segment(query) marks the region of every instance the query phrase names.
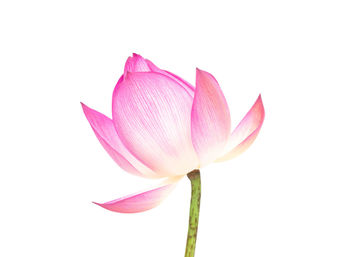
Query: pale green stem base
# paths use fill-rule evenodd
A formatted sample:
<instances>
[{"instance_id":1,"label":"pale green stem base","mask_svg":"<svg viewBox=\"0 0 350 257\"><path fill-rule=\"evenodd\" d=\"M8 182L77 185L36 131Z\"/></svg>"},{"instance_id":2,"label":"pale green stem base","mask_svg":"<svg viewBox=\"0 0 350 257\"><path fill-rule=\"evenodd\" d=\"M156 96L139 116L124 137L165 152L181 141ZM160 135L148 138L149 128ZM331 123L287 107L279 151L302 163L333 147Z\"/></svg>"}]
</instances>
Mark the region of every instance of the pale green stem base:
<instances>
[{"instance_id":1,"label":"pale green stem base","mask_svg":"<svg viewBox=\"0 0 350 257\"><path fill-rule=\"evenodd\" d=\"M194 257L196 244L197 233L199 218L200 205L201 191L201 184L200 171L198 170L193 170L193 171L187 174L187 175L191 182L191 196L190 211L188 231L186 249L185 253L185 257Z\"/></svg>"}]
</instances>

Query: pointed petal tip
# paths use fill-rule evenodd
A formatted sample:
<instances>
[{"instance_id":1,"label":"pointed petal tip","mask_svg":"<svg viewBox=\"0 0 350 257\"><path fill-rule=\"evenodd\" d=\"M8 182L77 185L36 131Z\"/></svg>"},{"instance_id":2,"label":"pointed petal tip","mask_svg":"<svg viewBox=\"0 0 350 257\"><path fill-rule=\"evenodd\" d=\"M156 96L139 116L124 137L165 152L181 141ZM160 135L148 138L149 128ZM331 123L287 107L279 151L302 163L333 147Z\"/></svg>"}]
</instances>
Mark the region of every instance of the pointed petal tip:
<instances>
[{"instance_id":1,"label":"pointed petal tip","mask_svg":"<svg viewBox=\"0 0 350 257\"><path fill-rule=\"evenodd\" d=\"M199 83L203 83L208 81L212 81L211 83L219 84L218 83L218 82L214 76L210 73L204 70L202 70L197 67L196 70L196 86Z\"/></svg>"},{"instance_id":2,"label":"pointed petal tip","mask_svg":"<svg viewBox=\"0 0 350 257\"><path fill-rule=\"evenodd\" d=\"M263 121L265 116L265 111L261 95L261 93L260 93L256 101L255 106L256 104L258 108L260 108L262 119ZM253 105L252 109L254 107ZM262 123L261 124L262 126Z\"/></svg>"},{"instance_id":3,"label":"pointed petal tip","mask_svg":"<svg viewBox=\"0 0 350 257\"><path fill-rule=\"evenodd\" d=\"M82 102L80 102L81 106L86 117L88 118L89 113L88 112L92 109L90 108L85 104Z\"/></svg>"},{"instance_id":4,"label":"pointed petal tip","mask_svg":"<svg viewBox=\"0 0 350 257\"><path fill-rule=\"evenodd\" d=\"M249 148L256 138L263 124L265 117L265 111L260 93L257 99L251 108L238 125L231 134L228 144L227 143L228 148L226 154L216 160L217 162L229 160L239 155Z\"/></svg>"},{"instance_id":5,"label":"pointed petal tip","mask_svg":"<svg viewBox=\"0 0 350 257\"><path fill-rule=\"evenodd\" d=\"M196 75L199 75L203 73L204 72L206 72L202 70L197 67L196 68Z\"/></svg>"},{"instance_id":6,"label":"pointed petal tip","mask_svg":"<svg viewBox=\"0 0 350 257\"><path fill-rule=\"evenodd\" d=\"M90 124L91 124L91 117L92 119L91 114L92 116L94 112L97 112L85 104L81 102L81 105L84 113Z\"/></svg>"},{"instance_id":7,"label":"pointed petal tip","mask_svg":"<svg viewBox=\"0 0 350 257\"><path fill-rule=\"evenodd\" d=\"M143 57L141 55L134 52L133 54L132 52L132 57Z\"/></svg>"},{"instance_id":8,"label":"pointed petal tip","mask_svg":"<svg viewBox=\"0 0 350 257\"><path fill-rule=\"evenodd\" d=\"M98 203L93 201L90 203L94 203L93 204L106 209L103 203Z\"/></svg>"},{"instance_id":9,"label":"pointed petal tip","mask_svg":"<svg viewBox=\"0 0 350 257\"><path fill-rule=\"evenodd\" d=\"M257 98L253 105L249 111L250 112L255 112L262 116L262 120L264 117L265 112L263 103L261 93L260 93Z\"/></svg>"},{"instance_id":10,"label":"pointed petal tip","mask_svg":"<svg viewBox=\"0 0 350 257\"><path fill-rule=\"evenodd\" d=\"M92 201L92 203L99 206L103 208L106 208L106 205L111 202L97 203L99 202Z\"/></svg>"},{"instance_id":11,"label":"pointed petal tip","mask_svg":"<svg viewBox=\"0 0 350 257\"><path fill-rule=\"evenodd\" d=\"M82 102L80 102L81 105L83 109L89 108L87 106L87 105Z\"/></svg>"},{"instance_id":12,"label":"pointed petal tip","mask_svg":"<svg viewBox=\"0 0 350 257\"><path fill-rule=\"evenodd\" d=\"M99 203L92 201L92 203L96 205L105 209L109 210L108 205L105 205L109 202L105 203Z\"/></svg>"}]
</instances>

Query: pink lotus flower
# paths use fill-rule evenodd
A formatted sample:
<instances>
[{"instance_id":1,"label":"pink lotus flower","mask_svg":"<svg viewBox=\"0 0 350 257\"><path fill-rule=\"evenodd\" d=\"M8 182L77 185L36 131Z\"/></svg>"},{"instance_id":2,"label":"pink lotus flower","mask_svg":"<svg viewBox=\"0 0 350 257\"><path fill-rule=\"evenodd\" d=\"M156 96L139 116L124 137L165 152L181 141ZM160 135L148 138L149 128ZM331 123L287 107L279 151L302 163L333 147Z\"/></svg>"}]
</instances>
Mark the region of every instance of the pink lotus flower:
<instances>
[{"instance_id":1,"label":"pink lotus flower","mask_svg":"<svg viewBox=\"0 0 350 257\"><path fill-rule=\"evenodd\" d=\"M112 211L124 213L134 213L148 210L158 205L174 188L176 184L184 175L214 162L229 160L244 152L253 142L260 131L264 118L264 109L260 94L252 107L235 129L231 132L231 121L228 105L217 81L210 73L197 69L196 76L196 88L181 78L167 71L160 69L150 61L134 53L133 57L129 57L125 65L124 73L120 78L113 92L112 107L112 119L82 104L85 115L98 139L107 152L122 169L134 175L146 178L167 178L158 187L98 205Z\"/></svg>"}]
</instances>

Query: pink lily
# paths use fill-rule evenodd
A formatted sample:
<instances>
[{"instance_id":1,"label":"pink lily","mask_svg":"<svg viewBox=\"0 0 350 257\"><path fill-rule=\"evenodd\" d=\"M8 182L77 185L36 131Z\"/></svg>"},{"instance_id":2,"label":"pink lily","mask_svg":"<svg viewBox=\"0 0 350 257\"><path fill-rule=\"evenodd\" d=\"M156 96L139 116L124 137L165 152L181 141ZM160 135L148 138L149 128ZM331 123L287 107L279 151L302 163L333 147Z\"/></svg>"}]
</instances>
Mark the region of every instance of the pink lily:
<instances>
[{"instance_id":1,"label":"pink lily","mask_svg":"<svg viewBox=\"0 0 350 257\"><path fill-rule=\"evenodd\" d=\"M210 73L197 69L196 76L196 88L181 78L167 71L160 69L151 62L136 54L126 60L124 72L114 89L112 103L112 119L82 104L84 112L97 138L108 153L120 167L131 174L147 178L167 178L157 187L152 189L104 203L98 205L111 211L126 213L133 213L145 211L155 207L170 194L179 180L185 175L194 170L202 168L212 162L230 160L245 151L253 142L257 136L263 123L265 112L260 94L254 104L236 128L231 133L231 122L229 109L225 98L217 81Z\"/></svg>"}]
</instances>

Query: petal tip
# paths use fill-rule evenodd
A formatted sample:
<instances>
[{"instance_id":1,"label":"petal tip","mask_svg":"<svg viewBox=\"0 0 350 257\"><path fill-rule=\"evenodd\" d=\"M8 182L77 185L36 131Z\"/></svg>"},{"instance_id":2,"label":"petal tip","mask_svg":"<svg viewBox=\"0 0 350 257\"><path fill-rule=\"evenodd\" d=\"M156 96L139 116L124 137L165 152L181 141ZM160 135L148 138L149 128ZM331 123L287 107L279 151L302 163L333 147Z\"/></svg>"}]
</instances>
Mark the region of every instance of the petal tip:
<instances>
[{"instance_id":1,"label":"petal tip","mask_svg":"<svg viewBox=\"0 0 350 257\"><path fill-rule=\"evenodd\" d=\"M93 117L91 117L95 111L83 103L81 101L81 105L84 113L90 124L91 124L91 118Z\"/></svg>"},{"instance_id":2,"label":"petal tip","mask_svg":"<svg viewBox=\"0 0 350 257\"><path fill-rule=\"evenodd\" d=\"M265 112L265 111L261 95L261 93L260 93L256 101L255 105L256 105L260 108L261 114L263 117L264 120Z\"/></svg>"},{"instance_id":3,"label":"petal tip","mask_svg":"<svg viewBox=\"0 0 350 257\"><path fill-rule=\"evenodd\" d=\"M204 71L200 69L197 67L196 68L196 75L199 75L203 73Z\"/></svg>"},{"instance_id":4,"label":"petal tip","mask_svg":"<svg viewBox=\"0 0 350 257\"><path fill-rule=\"evenodd\" d=\"M110 210L108 207L109 206L105 204L107 203L99 203L92 201L92 203L96 205L105 209Z\"/></svg>"},{"instance_id":5,"label":"petal tip","mask_svg":"<svg viewBox=\"0 0 350 257\"><path fill-rule=\"evenodd\" d=\"M260 93L257 99L258 102L262 102L262 100L261 93Z\"/></svg>"},{"instance_id":6,"label":"petal tip","mask_svg":"<svg viewBox=\"0 0 350 257\"><path fill-rule=\"evenodd\" d=\"M103 204L102 204L92 201L92 203L101 207L103 207Z\"/></svg>"},{"instance_id":7,"label":"petal tip","mask_svg":"<svg viewBox=\"0 0 350 257\"><path fill-rule=\"evenodd\" d=\"M88 107L82 102L80 102L81 105L83 109L86 109Z\"/></svg>"},{"instance_id":8,"label":"petal tip","mask_svg":"<svg viewBox=\"0 0 350 257\"><path fill-rule=\"evenodd\" d=\"M249 148L256 138L263 124L265 117L265 112L262 100L261 94L260 93L254 104L235 129L231 134L228 145L228 151L221 157L215 160L219 162L221 161L225 161L233 158L239 155Z\"/></svg>"},{"instance_id":9,"label":"petal tip","mask_svg":"<svg viewBox=\"0 0 350 257\"><path fill-rule=\"evenodd\" d=\"M81 106L86 117L89 115L89 111L92 110L86 105L82 102L80 102Z\"/></svg>"},{"instance_id":10,"label":"petal tip","mask_svg":"<svg viewBox=\"0 0 350 257\"><path fill-rule=\"evenodd\" d=\"M218 84L218 83L215 77L210 73L206 71L202 70L197 67L196 70L196 86L198 83L202 83L207 80L212 81L213 81L213 82Z\"/></svg>"}]
</instances>

